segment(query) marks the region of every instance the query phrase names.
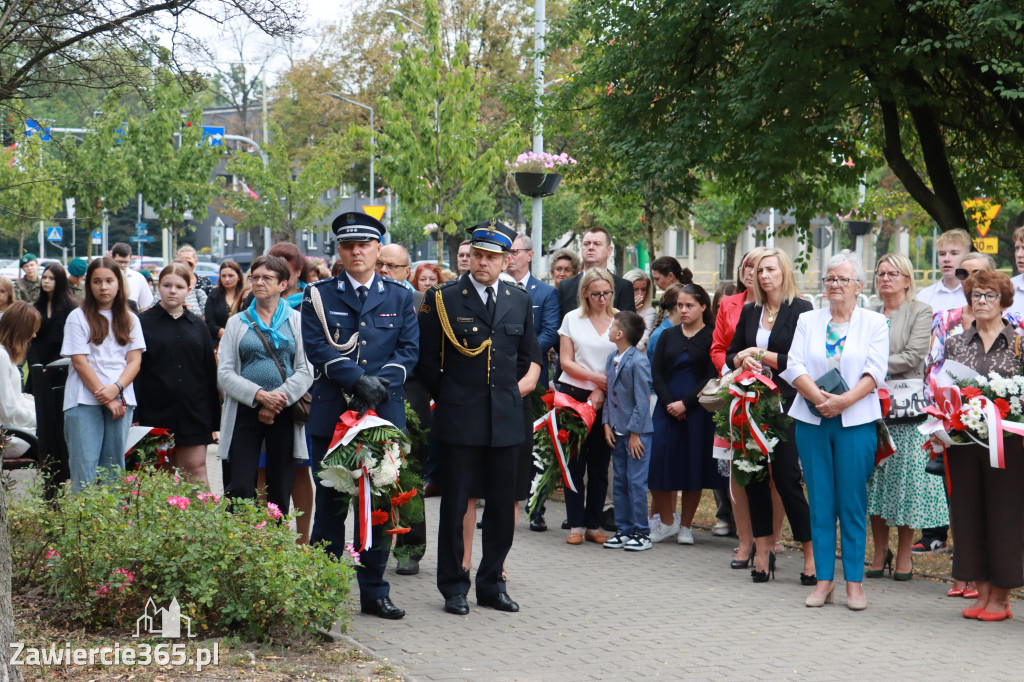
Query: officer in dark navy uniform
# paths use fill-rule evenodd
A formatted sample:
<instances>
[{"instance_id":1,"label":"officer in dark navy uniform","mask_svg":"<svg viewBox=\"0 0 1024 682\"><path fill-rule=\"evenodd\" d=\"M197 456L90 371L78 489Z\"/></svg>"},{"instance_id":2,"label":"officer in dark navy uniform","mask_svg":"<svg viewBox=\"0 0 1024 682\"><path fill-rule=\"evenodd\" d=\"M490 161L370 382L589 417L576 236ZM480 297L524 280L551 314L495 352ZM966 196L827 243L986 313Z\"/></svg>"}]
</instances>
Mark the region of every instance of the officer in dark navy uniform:
<instances>
[{"instance_id":1,"label":"officer in dark navy uniform","mask_svg":"<svg viewBox=\"0 0 1024 682\"><path fill-rule=\"evenodd\" d=\"M316 472L325 454L340 415L350 409L362 411L371 408L401 429L405 429L404 382L417 361L419 333L411 292L394 280L378 276L373 269L380 253L380 237L387 231L384 225L369 215L353 212L339 215L332 225L343 270L335 277L315 283L306 288L301 306L304 353L314 369L315 381L311 390L312 400L307 430L313 440L311 454ZM406 613L391 602L384 570L389 556L390 538L375 536L371 550L361 552L356 573L359 585L362 612L390 619L402 618ZM319 484L317 480L311 543L326 541L328 551L337 556L343 553L345 544L345 524L350 500L348 495ZM357 526L355 544L360 546Z\"/></svg>"},{"instance_id":2,"label":"officer in dark navy uniform","mask_svg":"<svg viewBox=\"0 0 1024 682\"><path fill-rule=\"evenodd\" d=\"M519 367L529 367L536 347L531 297L522 287L499 280L516 232L495 220L470 228L472 244L470 270L456 280L435 286L426 293L419 315L421 350L417 373L436 401L432 425L443 459L443 478L438 539L437 583L448 612L462 615L469 612L466 597L470 584L469 573L462 567L463 549L462 525L469 497L481 496L487 500L483 518L482 556L475 579L477 604L505 611L518 611L518 605L508 596L501 576L503 564L513 541L517 452L524 439L522 398L535 388L516 381Z\"/></svg>"}]
</instances>

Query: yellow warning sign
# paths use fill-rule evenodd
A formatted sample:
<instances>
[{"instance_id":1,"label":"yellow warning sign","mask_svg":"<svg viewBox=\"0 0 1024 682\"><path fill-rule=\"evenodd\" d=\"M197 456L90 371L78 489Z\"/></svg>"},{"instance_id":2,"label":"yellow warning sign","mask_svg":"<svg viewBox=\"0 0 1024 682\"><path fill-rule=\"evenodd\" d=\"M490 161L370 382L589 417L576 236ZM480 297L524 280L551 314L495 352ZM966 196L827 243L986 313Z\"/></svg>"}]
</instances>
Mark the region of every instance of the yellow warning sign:
<instances>
[{"instance_id":1,"label":"yellow warning sign","mask_svg":"<svg viewBox=\"0 0 1024 682\"><path fill-rule=\"evenodd\" d=\"M985 238L993 221L998 215L1002 207L1002 202L998 200L986 198L976 198L964 201L963 205L968 219L975 224L979 235Z\"/></svg>"},{"instance_id":2,"label":"yellow warning sign","mask_svg":"<svg viewBox=\"0 0 1024 682\"><path fill-rule=\"evenodd\" d=\"M998 238L977 238L973 240L974 247L978 252L988 254L998 254Z\"/></svg>"},{"instance_id":3,"label":"yellow warning sign","mask_svg":"<svg viewBox=\"0 0 1024 682\"><path fill-rule=\"evenodd\" d=\"M386 205L366 205L361 208L364 212L378 220L382 220L384 214L386 210Z\"/></svg>"}]
</instances>

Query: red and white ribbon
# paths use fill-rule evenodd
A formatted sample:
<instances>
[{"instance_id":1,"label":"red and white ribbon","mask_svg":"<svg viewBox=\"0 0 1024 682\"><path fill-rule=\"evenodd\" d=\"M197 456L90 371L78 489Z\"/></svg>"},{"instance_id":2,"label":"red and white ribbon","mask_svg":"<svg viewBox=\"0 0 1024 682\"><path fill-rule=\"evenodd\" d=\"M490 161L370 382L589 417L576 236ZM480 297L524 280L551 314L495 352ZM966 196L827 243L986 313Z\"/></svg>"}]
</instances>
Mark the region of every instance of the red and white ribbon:
<instances>
[{"instance_id":1,"label":"red and white ribbon","mask_svg":"<svg viewBox=\"0 0 1024 682\"><path fill-rule=\"evenodd\" d=\"M361 551L369 550L372 543L372 520L371 499L372 493L370 487L369 473L364 465L360 467L361 474L359 478L358 491L358 510L359 508L358 520L360 535L360 545L357 549Z\"/></svg>"},{"instance_id":2,"label":"red and white ribbon","mask_svg":"<svg viewBox=\"0 0 1024 682\"><path fill-rule=\"evenodd\" d=\"M556 415L559 408L552 408L542 417L534 422L534 433L542 429L546 430L551 440L560 468L563 478L564 485L573 492L578 492L568 469L568 460L561 442L558 437L558 429Z\"/></svg>"}]
</instances>

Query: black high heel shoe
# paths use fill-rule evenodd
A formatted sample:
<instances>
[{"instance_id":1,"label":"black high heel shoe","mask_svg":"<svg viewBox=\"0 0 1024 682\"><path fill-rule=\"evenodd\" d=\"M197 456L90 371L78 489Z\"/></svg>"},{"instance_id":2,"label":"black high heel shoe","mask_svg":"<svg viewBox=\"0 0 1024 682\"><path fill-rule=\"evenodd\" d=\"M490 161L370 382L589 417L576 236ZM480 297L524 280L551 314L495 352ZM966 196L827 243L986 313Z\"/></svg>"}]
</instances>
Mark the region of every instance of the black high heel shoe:
<instances>
[{"instance_id":1,"label":"black high heel shoe","mask_svg":"<svg viewBox=\"0 0 1024 682\"><path fill-rule=\"evenodd\" d=\"M752 546L751 550L747 558L743 560L733 560L729 566L733 569L744 569L749 568L756 555L756 547Z\"/></svg>"},{"instance_id":2,"label":"black high heel shoe","mask_svg":"<svg viewBox=\"0 0 1024 682\"><path fill-rule=\"evenodd\" d=\"M769 565L767 571L759 571L755 569L751 571L751 578L754 583L764 583L769 581L769 573L773 580L775 577L775 569L776 559L774 553L769 553Z\"/></svg>"},{"instance_id":3,"label":"black high heel shoe","mask_svg":"<svg viewBox=\"0 0 1024 682\"><path fill-rule=\"evenodd\" d=\"M800 581L801 585L806 586L813 586L817 585L818 580L816 575L808 575L802 572L800 574Z\"/></svg>"},{"instance_id":4,"label":"black high heel shoe","mask_svg":"<svg viewBox=\"0 0 1024 682\"><path fill-rule=\"evenodd\" d=\"M893 573L893 564L894 556L891 548L887 548L885 560L881 569L869 569L864 572L865 577L870 578L882 578L887 568L891 576Z\"/></svg>"}]
</instances>

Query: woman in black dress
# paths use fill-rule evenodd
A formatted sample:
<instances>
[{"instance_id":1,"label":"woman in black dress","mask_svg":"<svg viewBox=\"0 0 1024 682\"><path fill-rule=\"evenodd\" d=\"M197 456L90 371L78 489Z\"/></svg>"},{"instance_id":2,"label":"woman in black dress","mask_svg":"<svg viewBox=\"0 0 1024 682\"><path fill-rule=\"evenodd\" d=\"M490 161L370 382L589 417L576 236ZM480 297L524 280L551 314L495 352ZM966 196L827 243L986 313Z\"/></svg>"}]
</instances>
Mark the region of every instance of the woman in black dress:
<instances>
[{"instance_id":1,"label":"woman in black dress","mask_svg":"<svg viewBox=\"0 0 1024 682\"><path fill-rule=\"evenodd\" d=\"M208 485L206 470L206 450L220 421L220 404L217 386L217 369L210 334L202 319L183 307L190 290L191 273L187 265L173 262L161 271L158 282L160 303L141 313L140 318L147 349L135 385L138 406L135 420L142 425L169 429L174 435L175 449L170 462L185 472L190 478Z\"/></svg>"},{"instance_id":2,"label":"woman in black dress","mask_svg":"<svg viewBox=\"0 0 1024 682\"><path fill-rule=\"evenodd\" d=\"M238 263L232 260L225 260L220 265L218 283L207 299L204 318L212 339L214 347L218 346L229 318L238 312L244 298L244 278L241 268Z\"/></svg>"},{"instance_id":3,"label":"woman in black dress","mask_svg":"<svg viewBox=\"0 0 1024 682\"><path fill-rule=\"evenodd\" d=\"M40 328L29 348L26 359L27 365L41 364L45 365L60 358L60 352L63 341L65 323L70 312L78 307L78 303L70 293L66 271L60 264L52 263L46 267L40 278L41 286L39 298L34 306L40 314L42 320ZM32 393L31 374L25 392Z\"/></svg>"},{"instance_id":4,"label":"woman in black dress","mask_svg":"<svg viewBox=\"0 0 1024 682\"><path fill-rule=\"evenodd\" d=\"M694 544L691 525L700 501L702 490L724 488L727 482L719 475L712 451L714 428L711 415L697 404L700 391L716 373L710 354L713 329L710 298L703 288L695 284L686 284L679 290L677 302L681 325L664 330L656 346L652 371L652 380L658 400L653 416L654 429L648 484L652 494L654 510L662 520L651 529L651 541L660 542L676 534L678 544ZM677 491L682 491L682 506L679 522L673 521Z\"/></svg>"}]
</instances>

